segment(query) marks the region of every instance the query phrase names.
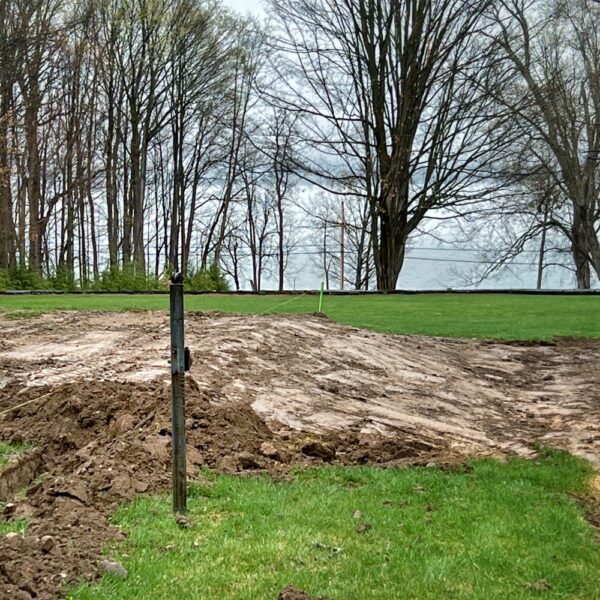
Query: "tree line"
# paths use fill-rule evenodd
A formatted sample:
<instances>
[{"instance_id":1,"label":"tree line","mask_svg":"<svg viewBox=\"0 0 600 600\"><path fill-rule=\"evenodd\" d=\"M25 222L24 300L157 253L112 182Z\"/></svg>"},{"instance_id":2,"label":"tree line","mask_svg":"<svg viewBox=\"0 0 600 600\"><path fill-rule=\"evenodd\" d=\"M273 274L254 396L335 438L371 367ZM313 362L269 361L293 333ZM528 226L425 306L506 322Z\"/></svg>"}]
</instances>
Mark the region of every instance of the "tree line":
<instances>
[{"instance_id":1,"label":"tree line","mask_svg":"<svg viewBox=\"0 0 600 600\"><path fill-rule=\"evenodd\" d=\"M224 285L224 274L234 286L260 290L268 275L284 290L293 253L305 248L328 282L332 276L357 289L395 289L410 240L424 231L437 232L449 221L459 222L466 236L494 222L487 244L497 252L483 275L498 269L533 243L540 244L541 264L549 240L560 249L580 288L590 287L600 273L599 211L600 169L600 4L592 0L273 0L265 22L235 15L215 0L4 0L0 4L0 273L32 273L61 287L107 285L134 276L145 284L178 269L206 284Z\"/></svg>"}]
</instances>

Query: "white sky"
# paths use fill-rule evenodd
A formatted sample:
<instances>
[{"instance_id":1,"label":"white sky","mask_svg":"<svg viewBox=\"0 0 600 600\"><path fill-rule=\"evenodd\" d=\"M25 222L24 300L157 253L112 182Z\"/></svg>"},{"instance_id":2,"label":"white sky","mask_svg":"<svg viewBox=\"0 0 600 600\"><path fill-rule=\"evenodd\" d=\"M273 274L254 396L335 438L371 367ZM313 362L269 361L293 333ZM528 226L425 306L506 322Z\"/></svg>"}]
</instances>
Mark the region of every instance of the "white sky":
<instances>
[{"instance_id":1,"label":"white sky","mask_svg":"<svg viewBox=\"0 0 600 600\"><path fill-rule=\"evenodd\" d=\"M246 13L250 13L256 15L264 15L263 0L223 0L224 4L234 9L243 14Z\"/></svg>"},{"instance_id":2,"label":"white sky","mask_svg":"<svg viewBox=\"0 0 600 600\"><path fill-rule=\"evenodd\" d=\"M406 261L399 280L399 287L406 289L443 289L449 287L462 287L460 273L467 274L473 265L469 263L453 262L457 259L472 259L477 257L450 250L435 251L431 250L408 250ZM287 283L290 288L299 289L317 289L322 278L318 268L305 256L296 256L291 259L287 276ZM477 287L486 288L514 288L535 287L537 272L534 264L530 267L521 266L511 272L503 272L495 279L488 280ZM264 0L222 0L225 5L243 14L250 14L260 17L265 15ZM544 288L560 288L573 287L573 275L562 269L549 268L545 273ZM276 283L275 279L265 274L263 285L264 289L275 289ZM532 254L524 254L524 258L518 258L516 262L535 261L536 257ZM337 287L338 282L331 281L332 288ZM244 288L249 288L249 283L245 282Z\"/></svg>"}]
</instances>

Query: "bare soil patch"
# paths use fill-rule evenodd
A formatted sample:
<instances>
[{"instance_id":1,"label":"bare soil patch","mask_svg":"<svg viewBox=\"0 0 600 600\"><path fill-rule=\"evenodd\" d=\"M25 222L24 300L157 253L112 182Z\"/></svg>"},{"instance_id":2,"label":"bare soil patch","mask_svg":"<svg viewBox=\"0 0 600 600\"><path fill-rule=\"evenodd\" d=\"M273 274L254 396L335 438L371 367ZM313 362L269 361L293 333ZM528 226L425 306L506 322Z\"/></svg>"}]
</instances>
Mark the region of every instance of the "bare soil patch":
<instances>
[{"instance_id":1,"label":"bare soil patch","mask_svg":"<svg viewBox=\"0 0 600 600\"><path fill-rule=\"evenodd\" d=\"M600 340L560 340L551 345L514 344L385 335L339 325L320 317L188 314L186 343L192 348L194 361L186 392L188 459L191 478L202 465L232 473L265 470L284 477L291 463L325 463L394 465L455 463L469 456L533 455L537 443L568 449L600 465ZM167 314L157 313L53 313L32 320L0 321L0 440L35 444L39 450L38 478L28 487L26 496L7 506L5 518L27 517L31 522L27 535L0 539L0 598L56 598L65 583L96 576L101 546L122 536L107 520L118 504L142 493L168 489L170 478L169 330Z\"/></svg>"}]
</instances>

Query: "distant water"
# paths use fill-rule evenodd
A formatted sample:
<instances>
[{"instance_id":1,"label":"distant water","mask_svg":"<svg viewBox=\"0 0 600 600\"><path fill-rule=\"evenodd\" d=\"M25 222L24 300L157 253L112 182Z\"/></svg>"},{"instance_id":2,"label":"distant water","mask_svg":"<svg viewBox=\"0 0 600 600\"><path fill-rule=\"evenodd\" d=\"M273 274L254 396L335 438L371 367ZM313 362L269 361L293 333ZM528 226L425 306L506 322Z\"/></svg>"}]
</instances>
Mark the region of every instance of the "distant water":
<instances>
[{"instance_id":1,"label":"distant water","mask_svg":"<svg viewBox=\"0 0 600 600\"><path fill-rule=\"evenodd\" d=\"M480 257L476 254L457 251L435 249L437 250L417 250L409 251L397 287L411 289L442 289L453 288L506 289L535 288L537 284L537 256L530 254L521 255L514 260L516 264L503 268L482 281L481 277L487 264L476 264ZM577 286L573 272L565 268L557 267L545 267L542 287L549 289L569 289Z\"/></svg>"},{"instance_id":2,"label":"distant water","mask_svg":"<svg viewBox=\"0 0 600 600\"><path fill-rule=\"evenodd\" d=\"M515 259L515 264L500 271L484 281L478 282L485 266L477 262L482 258L475 253L435 248L437 249L419 249L409 250L398 283L398 289L444 290L449 288L490 289L535 289L537 281L537 256L533 253L523 254ZM318 269L312 264L308 264L304 257L294 257L290 263L288 285L289 289L317 289L322 279ZM543 289L575 289L575 278L572 271L561 267L548 267L544 270ZM273 279L267 278L263 289L275 289L275 283ZM339 282L333 279L330 283L331 289L339 289ZM552 256L547 261L553 262Z\"/></svg>"}]
</instances>

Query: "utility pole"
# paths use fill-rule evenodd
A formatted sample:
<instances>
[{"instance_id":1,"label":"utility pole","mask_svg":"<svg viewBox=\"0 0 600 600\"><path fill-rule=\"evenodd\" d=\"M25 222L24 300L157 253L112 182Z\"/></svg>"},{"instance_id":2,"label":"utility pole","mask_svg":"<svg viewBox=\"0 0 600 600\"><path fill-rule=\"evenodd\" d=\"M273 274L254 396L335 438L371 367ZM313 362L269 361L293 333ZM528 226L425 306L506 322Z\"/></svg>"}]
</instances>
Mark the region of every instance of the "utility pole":
<instances>
[{"instance_id":1,"label":"utility pole","mask_svg":"<svg viewBox=\"0 0 600 600\"><path fill-rule=\"evenodd\" d=\"M345 272L345 231L346 227L345 216L345 203L346 202L342 201L341 226L341 236L340 259L340 290L344 290Z\"/></svg>"},{"instance_id":2,"label":"utility pole","mask_svg":"<svg viewBox=\"0 0 600 600\"><path fill-rule=\"evenodd\" d=\"M542 234L540 246L538 265L537 282L537 289L542 290L543 275L545 255L545 250L547 230L548 210L548 204L546 200L544 207L544 217Z\"/></svg>"},{"instance_id":3,"label":"utility pole","mask_svg":"<svg viewBox=\"0 0 600 600\"><path fill-rule=\"evenodd\" d=\"M326 289L329 290L329 272L327 256L327 221L324 221L323 236L323 269L325 277L326 283Z\"/></svg>"}]
</instances>

